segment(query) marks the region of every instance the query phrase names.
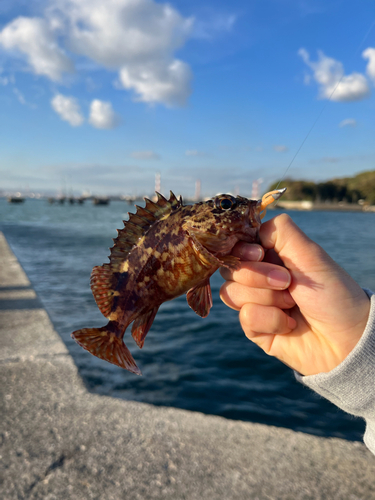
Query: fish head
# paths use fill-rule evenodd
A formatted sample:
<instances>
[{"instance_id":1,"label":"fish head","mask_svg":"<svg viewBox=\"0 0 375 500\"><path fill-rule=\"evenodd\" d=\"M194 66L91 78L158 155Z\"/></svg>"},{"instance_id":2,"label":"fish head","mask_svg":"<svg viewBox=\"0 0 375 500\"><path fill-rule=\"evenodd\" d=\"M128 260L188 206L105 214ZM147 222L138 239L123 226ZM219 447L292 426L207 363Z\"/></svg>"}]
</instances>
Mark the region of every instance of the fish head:
<instances>
[{"instance_id":1,"label":"fish head","mask_svg":"<svg viewBox=\"0 0 375 500\"><path fill-rule=\"evenodd\" d=\"M267 206L277 199L285 192L285 188L267 193L259 200L254 200L239 196L233 196L230 194L219 194L210 200L194 205L195 210L190 214L188 225L206 248L218 254L225 254L229 253L237 241L255 242L259 243L258 232L262 222Z\"/></svg>"},{"instance_id":2,"label":"fish head","mask_svg":"<svg viewBox=\"0 0 375 500\"><path fill-rule=\"evenodd\" d=\"M221 194L212 199L213 203L212 215L217 235L221 237L228 236L226 237L236 236L237 239L248 241L256 241L258 232L261 222L259 207L260 205L259 200L248 199L240 196L233 196L229 194Z\"/></svg>"}]
</instances>

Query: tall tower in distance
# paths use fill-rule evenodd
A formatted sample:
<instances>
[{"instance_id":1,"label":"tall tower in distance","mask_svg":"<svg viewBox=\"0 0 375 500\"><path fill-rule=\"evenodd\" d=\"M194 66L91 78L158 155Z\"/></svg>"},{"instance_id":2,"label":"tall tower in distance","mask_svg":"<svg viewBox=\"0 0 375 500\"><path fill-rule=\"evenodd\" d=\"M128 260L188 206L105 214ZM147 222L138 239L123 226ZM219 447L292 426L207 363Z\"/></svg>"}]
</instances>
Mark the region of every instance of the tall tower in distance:
<instances>
[{"instance_id":1,"label":"tall tower in distance","mask_svg":"<svg viewBox=\"0 0 375 500\"><path fill-rule=\"evenodd\" d=\"M252 186L252 190L251 199L256 200L260 199L260 185L261 185L263 181L264 180L260 178L258 179L253 181Z\"/></svg>"},{"instance_id":2,"label":"tall tower in distance","mask_svg":"<svg viewBox=\"0 0 375 500\"><path fill-rule=\"evenodd\" d=\"M155 191L159 193L161 192L161 175L159 172L155 174Z\"/></svg>"},{"instance_id":3,"label":"tall tower in distance","mask_svg":"<svg viewBox=\"0 0 375 500\"><path fill-rule=\"evenodd\" d=\"M198 178L195 183L195 201L200 201L201 197L201 182Z\"/></svg>"}]
</instances>

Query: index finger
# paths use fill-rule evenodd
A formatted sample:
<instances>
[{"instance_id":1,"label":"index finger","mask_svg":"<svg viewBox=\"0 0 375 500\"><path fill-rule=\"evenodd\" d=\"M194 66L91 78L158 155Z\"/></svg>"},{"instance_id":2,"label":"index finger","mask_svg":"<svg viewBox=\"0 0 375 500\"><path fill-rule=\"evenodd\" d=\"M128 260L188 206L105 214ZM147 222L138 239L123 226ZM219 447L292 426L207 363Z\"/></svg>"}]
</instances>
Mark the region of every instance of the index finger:
<instances>
[{"instance_id":1,"label":"index finger","mask_svg":"<svg viewBox=\"0 0 375 500\"><path fill-rule=\"evenodd\" d=\"M242 261L255 261L255 262L263 260L264 256L264 250L262 246L258 244L252 243L248 243L243 241L239 241L233 248L231 254L237 257Z\"/></svg>"},{"instance_id":2,"label":"index finger","mask_svg":"<svg viewBox=\"0 0 375 500\"><path fill-rule=\"evenodd\" d=\"M249 287L265 289L282 290L288 288L291 282L291 276L289 272L286 268L276 265L264 262L243 262L240 269L236 271L232 271L227 268L222 267L220 270L222 277L228 281L233 281Z\"/></svg>"}]
</instances>

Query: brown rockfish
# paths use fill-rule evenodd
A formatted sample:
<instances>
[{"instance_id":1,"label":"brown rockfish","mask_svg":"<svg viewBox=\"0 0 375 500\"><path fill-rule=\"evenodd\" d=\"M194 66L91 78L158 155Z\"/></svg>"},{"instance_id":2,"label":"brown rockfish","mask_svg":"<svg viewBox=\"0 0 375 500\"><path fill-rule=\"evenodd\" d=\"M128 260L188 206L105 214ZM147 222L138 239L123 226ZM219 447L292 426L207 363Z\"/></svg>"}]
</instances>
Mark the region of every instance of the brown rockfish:
<instances>
[{"instance_id":1,"label":"brown rockfish","mask_svg":"<svg viewBox=\"0 0 375 500\"><path fill-rule=\"evenodd\" d=\"M161 303L186 293L189 306L201 317L208 316L212 303L212 299L209 278L221 266L236 270L239 266L239 259L229 254L237 241L258 242L258 232L266 207L285 192L285 188L265 194L261 200L250 200L239 196L235 197L227 194L221 194L210 200L186 206L171 192L169 200L157 193L157 202L146 199L146 207L137 207L136 214L129 214L129 220L124 223L124 229L119 230L109 257L110 262L93 268L90 285L96 302L101 312L110 321L103 328L85 328L71 333L77 343L94 355L137 374L141 373L123 340L126 328L133 322L132 336L141 349Z\"/></svg>"}]
</instances>

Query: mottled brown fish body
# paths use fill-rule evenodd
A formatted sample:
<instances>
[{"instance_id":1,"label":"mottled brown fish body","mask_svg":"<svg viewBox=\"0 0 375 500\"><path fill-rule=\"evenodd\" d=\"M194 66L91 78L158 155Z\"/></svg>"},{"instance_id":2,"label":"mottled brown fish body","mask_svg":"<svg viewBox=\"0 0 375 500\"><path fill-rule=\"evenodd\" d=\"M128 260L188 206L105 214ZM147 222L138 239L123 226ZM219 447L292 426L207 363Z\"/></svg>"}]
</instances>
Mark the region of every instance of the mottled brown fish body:
<instances>
[{"instance_id":1,"label":"mottled brown fish body","mask_svg":"<svg viewBox=\"0 0 375 500\"><path fill-rule=\"evenodd\" d=\"M178 297L208 278L215 272L219 265L213 270L211 264L204 263L193 250L186 232L180 227L178 232L164 234L159 240L155 240L155 231L151 231L146 235L142 245L134 249L129 257L123 264L121 270L111 312L107 318L112 321L116 321L119 325L118 336L122 338L128 325L134 321L135 317L141 316L149 310L159 306L164 302Z\"/></svg>"},{"instance_id":2,"label":"mottled brown fish body","mask_svg":"<svg viewBox=\"0 0 375 500\"><path fill-rule=\"evenodd\" d=\"M260 213L271 200L269 192L261 201L226 195L220 195L209 201L186 206L171 193L169 201L160 195L156 204L147 199L145 208L137 207L137 214L130 214L124 229L120 230L111 250L110 263L94 267L91 278L91 286L97 305L110 322L104 327L78 330L71 335L80 345L95 355L135 373L141 374L132 356L122 340L127 327L133 322L132 335L138 346L142 346L160 305L164 302L186 293L188 304L199 316L206 317L209 313L212 303L209 278L221 265L236 270L240 261L229 254L236 242L240 240L251 242L257 241L261 218Z\"/></svg>"}]
</instances>

